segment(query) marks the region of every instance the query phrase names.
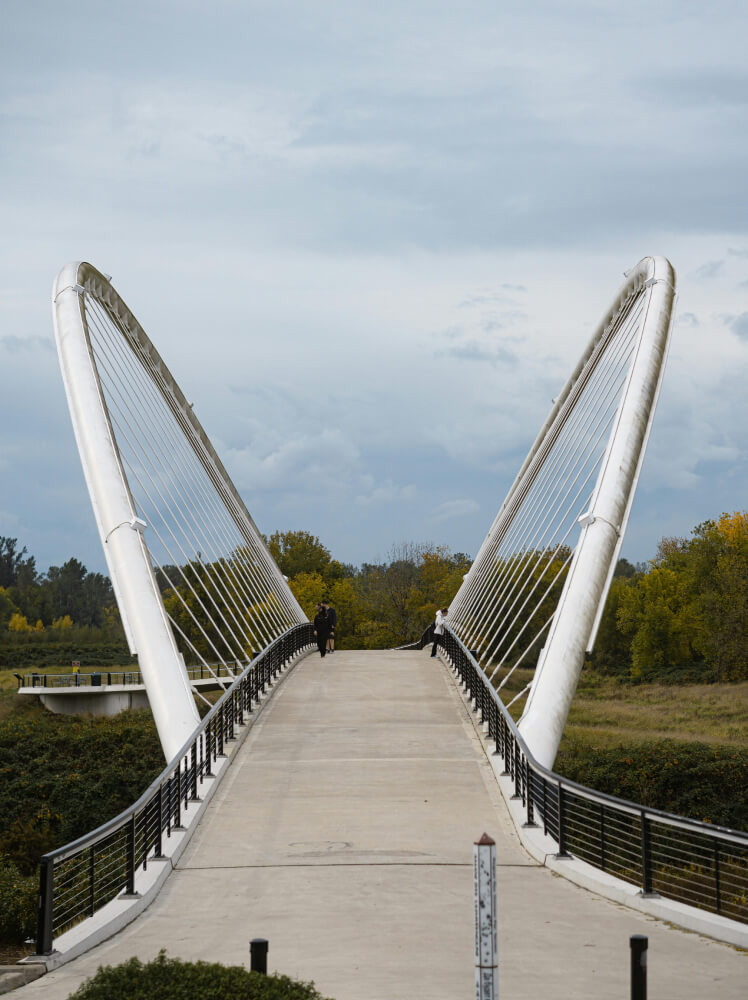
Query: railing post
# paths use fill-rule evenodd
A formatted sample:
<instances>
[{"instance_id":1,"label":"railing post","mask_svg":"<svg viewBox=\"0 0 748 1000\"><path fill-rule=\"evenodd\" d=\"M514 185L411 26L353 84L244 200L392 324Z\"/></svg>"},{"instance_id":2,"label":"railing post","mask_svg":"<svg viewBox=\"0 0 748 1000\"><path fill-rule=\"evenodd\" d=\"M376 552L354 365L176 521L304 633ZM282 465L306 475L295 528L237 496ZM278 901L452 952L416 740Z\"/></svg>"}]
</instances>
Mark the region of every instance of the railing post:
<instances>
[{"instance_id":1,"label":"railing post","mask_svg":"<svg viewBox=\"0 0 748 1000\"><path fill-rule=\"evenodd\" d=\"M92 845L89 852L89 915L93 917L95 910L95 845Z\"/></svg>"},{"instance_id":2,"label":"railing post","mask_svg":"<svg viewBox=\"0 0 748 1000\"><path fill-rule=\"evenodd\" d=\"M512 764L511 771L514 784L514 794L510 797L514 800L521 799L520 786L521 782L520 769L518 757L518 745L516 736L512 733L511 743L512 751L511 749Z\"/></svg>"},{"instance_id":3,"label":"railing post","mask_svg":"<svg viewBox=\"0 0 748 1000\"><path fill-rule=\"evenodd\" d=\"M642 895L647 896L653 894L652 885L651 856L651 837L649 821L644 810L641 811L641 844L642 866Z\"/></svg>"},{"instance_id":4,"label":"railing post","mask_svg":"<svg viewBox=\"0 0 748 1000\"><path fill-rule=\"evenodd\" d=\"M126 867L126 895L135 895L135 816L133 812L127 827Z\"/></svg>"},{"instance_id":5,"label":"railing post","mask_svg":"<svg viewBox=\"0 0 748 1000\"><path fill-rule=\"evenodd\" d=\"M181 822L181 809L182 787L181 758L178 762L174 775L176 787L174 823L174 829L177 830L183 829Z\"/></svg>"},{"instance_id":6,"label":"railing post","mask_svg":"<svg viewBox=\"0 0 748 1000\"><path fill-rule=\"evenodd\" d=\"M718 914L721 913L721 895L720 874L719 843L715 838L714 845L714 863L715 883L716 905L716 910Z\"/></svg>"},{"instance_id":7,"label":"railing post","mask_svg":"<svg viewBox=\"0 0 748 1000\"><path fill-rule=\"evenodd\" d=\"M197 782L197 739L195 739L192 744L191 751L191 766L192 770L191 777L191 801L198 801Z\"/></svg>"},{"instance_id":8,"label":"railing post","mask_svg":"<svg viewBox=\"0 0 748 1000\"><path fill-rule=\"evenodd\" d=\"M602 871L605 871L606 861L605 821L605 808L604 803L601 803L599 811L600 815L600 866Z\"/></svg>"},{"instance_id":9,"label":"railing post","mask_svg":"<svg viewBox=\"0 0 748 1000\"><path fill-rule=\"evenodd\" d=\"M184 765L183 793L184 801L184 809L187 811L190 792L189 767L187 754L183 759Z\"/></svg>"},{"instance_id":10,"label":"railing post","mask_svg":"<svg viewBox=\"0 0 748 1000\"><path fill-rule=\"evenodd\" d=\"M501 753L504 764L504 768L500 776L510 776L510 762L508 746L508 738L507 734L508 728L504 715L502 713L501 718L502 748L502 752Z\"/></svg>"},{"instance_id":11,"label":"railing post","mask_svg":"<svg viewBox=\"0 0 748 1000\"><path fill-rule=\"evenodd\" d=\"M163 858L162 841L163 813L163 786L161 782L158 787L157 798L157 805L158 813L156 827L156 832L154 846L154 856L157 858Z\"/></svg>"},{"instance_id":12,"label":"railing post","mask_svg":"<svg viewBox=\"0 0 748 1000\"><path fill-rule=\"evenodd\" d=\"M45 955L51 954L53 947L53 914L54 892L54 865L51 859L42 858L40 864L40 882L37 913L37 923L36 954Z\"/></svg>"},{"instance_id":13,"label":"railing post","mask_svg":"<svg viewBox=\"0 0 748 1000\"><path fill-rule=\"evenodd\" d=\"M217 739L217 756L221 757L225 756L224 751L224 728L223 709L222 706L217 714L216 720L218 728Z\"/></svg>"},{"instance_id":14,"label":"railing post","mask_svg":"<svg viewBox=\"0 0 748 1000\"><path fill-rule=\"evenodd\" d=\"M557 787L558 797L558 807L557 811L558 817L558 842L559 848L556 859L565 859L570 857L566 848L566 811L565 794L563 786L560 782Z\"/></svg>"},{"instance_id":15,"label":"railing post","mask_svg":"<svg viewBox=\"0 0 748 1000\"><path fill-rule=\"evenodd\" d=\"M526 796L526 821L523 825L525 828L536 827L534 819L534 809L532 797L531 770L528 758L525 756L524 765Z\"/></svg>"},{"instance_id":16,"label":"railing post","mask_svg":"<svg viewBox=\"0 0 748 1000\"><path fill-rule=\"evenodd\" d=\"M212 754L212 741L211 737L212 727L212 721L209 721L206 726L204 733L204 746L205 768L205 777L213 777L212 764L213 757Z\"/></svg>"}]
</instances>

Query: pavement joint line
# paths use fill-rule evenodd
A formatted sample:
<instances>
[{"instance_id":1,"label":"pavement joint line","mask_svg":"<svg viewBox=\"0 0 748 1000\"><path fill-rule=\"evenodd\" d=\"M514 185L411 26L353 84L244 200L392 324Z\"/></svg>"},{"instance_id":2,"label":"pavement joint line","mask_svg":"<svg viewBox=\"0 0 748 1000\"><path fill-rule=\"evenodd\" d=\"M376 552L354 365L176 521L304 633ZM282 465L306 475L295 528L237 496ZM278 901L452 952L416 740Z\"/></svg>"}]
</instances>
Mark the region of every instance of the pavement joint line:
<instances>
[{"instance_id":1,"label":"pavement joint line","mask_svg":"<svg viewBox=\"0 0 748 1000\"><path fill-rule=\"evenodd\" d=\"M396 763L411 762L418 763L422 762L437 763L476 763L475 757L456 758L450 757L416 757L403 756L399 757L385 757L365 758L353 757L311 758L285 759L270 758L261 762L263 767L270 764L287 765L326 763Z\"/></svg>"},{"instance_id":2,"label":"pavement joint line","mask_svg":"<svg viewBox=\"0 0 748 1000\"><path fill-rule=\"evenodd\" d=\"M270 869L303 868L315 869L320 868L355 867L362 868L406 867L421 868L425 867L440 868L473 868L473 862L351 862L341 861L314 863L306 862L244 865L176 866L174 870L179 872ZM496 868L543 869L543 865L537 863L529 864L503 863L496 861Z\"/></svg>"}]
</instances>

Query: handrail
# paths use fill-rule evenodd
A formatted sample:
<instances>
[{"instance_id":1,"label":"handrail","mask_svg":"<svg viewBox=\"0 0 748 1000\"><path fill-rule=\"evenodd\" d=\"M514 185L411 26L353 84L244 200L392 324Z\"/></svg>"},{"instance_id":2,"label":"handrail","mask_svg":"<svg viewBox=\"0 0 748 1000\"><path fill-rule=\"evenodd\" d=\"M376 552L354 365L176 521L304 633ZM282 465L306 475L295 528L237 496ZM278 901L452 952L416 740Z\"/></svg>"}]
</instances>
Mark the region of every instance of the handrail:
<instances>
[{"instance_id":1,"label":"handrail","mask_svg":"<svg viewBox=\"0 0 748 1000\"><path fill-rule=\"evenodd\" d=\"M558 857L574 855L593 866L641 887L642 895L659 895L748 923L748 833L679 816L596 791L564 777L536 762L497 692L473 654L448 626L439 644L468 692L473 709L488 726L488 739L495 742L495 751L504 761L504 774L514 782L514 797L522 800L527 826L536 826L535 813L541 819L544 831L559 845ZM410 648L424 648L429 628ZM677 844L665 831L679 830Z\"/></svg>"},{"instance_id":2,"label":"handrail","mask_svg":"<svg viewBox=\"0 0 748 1000\"><path fill-rule=\"evenodd\" d=\"M40 887L37 920L36 953L44 956L52 952L54 938L84 918L93 914L122 892L133 895L136 870L147 867L148 861L162 857L162 838L181 826L181 810L198 799L197 790L206 778L214 777L212 767L217 758L223 756L225 743L234 739L235 725L244 725L244 717L284 666L297 654L313 644L313 625L307 622L293 627L277 638L251 660L200 723L185 744L137 801L117 816L74 841L44 855L40 860Z\"/></svg>"},{"instance_id":3,"label":"handrail","mask_svg":"<svg viewBox=\"0 0 748 1000\"><path fill-rule=\"evenodd\" d=\"M51 688L106 687L115 685L144 686L144 681L140 670L110 670L103 669L65 674L42 672L34 672L23 674L16 673L18 689ZM186 668L189 681L210 680L216 677L233 679L239 676L239 672L231 670L225 663L191 665ZM251 663L252 658L236 661L242 670ZM85 679L90 679L88 684L84 683ZM96 677L96 682L91 682Z\"/></svg>"}]
</instances>

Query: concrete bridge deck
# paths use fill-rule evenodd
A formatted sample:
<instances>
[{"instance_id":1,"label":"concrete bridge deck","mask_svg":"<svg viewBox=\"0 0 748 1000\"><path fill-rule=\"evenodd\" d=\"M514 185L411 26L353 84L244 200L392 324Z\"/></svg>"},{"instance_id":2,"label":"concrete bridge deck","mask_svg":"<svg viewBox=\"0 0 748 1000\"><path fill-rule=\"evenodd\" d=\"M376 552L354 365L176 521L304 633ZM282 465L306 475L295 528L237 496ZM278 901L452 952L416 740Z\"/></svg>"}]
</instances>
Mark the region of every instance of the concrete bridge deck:
<instances>
[{"instance_id":1,"label":"concrete bridge deck","mask_svg":"<svg viewBox=\"0 0 748 1000\"><path fill-rule=\"evenodd\" d=\"M629 935L640 932L649 936L649 996L660 1000L742 1000L748 992L748 958L737 950L628 910L569 883L532 861L520 846L474 726L448 671L425 652L338 652L321 660L316 654L302 661L275 692L244 744L177 868L155 903L135 923L94 950L18 991L22 999L62 1000L101 964L114 964L135 954L147 961L163 947L173 956L248 965L248 939L262 935L270 940L269 967L298 978L314 980L322 993L338 1000L454 1000L473 996L472 844L485 830L497 840L501 996L514 1000L620 999L629 995Z\"/></svg>"}]
</instances>

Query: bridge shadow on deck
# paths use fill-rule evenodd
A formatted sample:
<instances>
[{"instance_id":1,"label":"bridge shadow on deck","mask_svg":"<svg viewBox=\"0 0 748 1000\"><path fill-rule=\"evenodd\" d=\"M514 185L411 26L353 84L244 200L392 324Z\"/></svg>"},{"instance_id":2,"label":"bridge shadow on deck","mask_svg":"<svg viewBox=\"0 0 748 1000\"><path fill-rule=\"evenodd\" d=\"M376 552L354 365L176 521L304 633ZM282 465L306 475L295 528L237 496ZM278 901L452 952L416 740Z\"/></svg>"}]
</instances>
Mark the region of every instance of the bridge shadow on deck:
<instances>
[{"instance_id":1,"label":"bridge shadow on deck","mask_svg":"<svg viewBox=\"0 0 748 1000\"><path fill-rule=\"evenodd\" d=\"M63 998L98 967L134 955L148 960L164 946L172 956L248 964L248 939L260 935L270 940L269 967L303 979L314 979L322 992L339 1000L452 1000L473 995L472 844L485 830L497 840L502 995L513 998L622 997L628 995L628 935L643 932L650 937L650 991L659 1000L743 996L745 960L729 947L676 930L574 887L533 862L520 846L474 726L447 669L427 652L338 652L321 660L315 653L298 664L276 692L246 740L177 868L156 902L136 922L108 942L21 991L25 997Z\"/></svg>"}]
</instances>

